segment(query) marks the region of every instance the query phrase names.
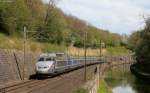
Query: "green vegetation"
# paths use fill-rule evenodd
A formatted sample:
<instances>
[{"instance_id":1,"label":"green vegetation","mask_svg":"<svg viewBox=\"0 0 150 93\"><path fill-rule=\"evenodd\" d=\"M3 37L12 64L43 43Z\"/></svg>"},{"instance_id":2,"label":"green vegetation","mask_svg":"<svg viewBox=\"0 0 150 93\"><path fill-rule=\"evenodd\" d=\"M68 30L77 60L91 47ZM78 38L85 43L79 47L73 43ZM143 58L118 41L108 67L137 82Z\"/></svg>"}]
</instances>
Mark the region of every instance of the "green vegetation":
<instances>
[{"instance_id":1,"label":"green vegetation","mask_svg":"<svg viewBox=\"0 0 150 93\"><path fill-rule=\"evenodd\" d=\"M129 51L129 50L124 47L109 47L105 48L107 49L107 55L124 55L130 52Z\"/></svg>"},{"instance_id":2,"label":"green vegetation","mask_svg":"<svg viewBox=\"0 0 150 93\"><path fill-rule=\"evenodd\" d=\"M81 88L76 91L73 93L87 93L89 92L85 89Z\"/></svg>"},{"instance_id":3,"label":"green vegetation","mask_svg":"<svg viewBox=\"0 0 150 93\"><path fill-rule=\"evenodd\" d=\"M144 70L146 72L150 73L150 19L147 19L146 23L146 27L144 29L141 37L141 41L137 47L136 51L135 55L136 54L137 61L140 66L140 69Z\"/></svg>"},{"instance_id":4,"label":"green vegetation","mask_svg":"<svg viewBox=\"0 0 150 93\"><path fill-rule=\"evenodd\" d=\"M150 73L150 18L148 18L145 23L146 24L145 28L140 31L138 31L132 34L129 39L129 45L127 46L131 47L131 49L135 51L135 54L138 66L136 67L139 69L144 72L146 72Z\"/></svg>"},{"instance_id":5,"label":"green vegetation","mask_svg":"<svg viewBox=\"0 0 150 93\"><path fill-rule=\"evenodd\" d=\"M60 46L54 44L46 43L39 42L35 41L30 41L28 40L26 45L27 45L26 49L28 50L26 51L34 51L34 52L36 51L41 52L39 51L44 52L64 52L66 47L62 45ZM23 50L23 39L21 38L13 37L9 36L9 37L3 34L0 34L0 48L7 49L12 49Z\"/></svg>"},{"instance_id":6,"label":"green vegetation","mask_svg":"<svg viewBox=\"0 0 150 93\"><path fill-rule=\"evenodd\" d=\"M100 40L105 43L106 46L116 47L120 45L122 41L122 37L118 34L110 33L111 32L105 30L99 29L91 25L86 26L86 22L85 22L75 17L68 15L64 14L60 9L56 7L55 2L52 0L50 4L45 4L40 0L12 0L12 2L1 2L0 5L0 44L1 42L0 48L9 48L22 49L21 43L22 44L23 31L23 27L26 26L28 31L35 31L31 33L27 33L28 39L32 42L30 46L31 46L30 49L34 51L36 46L42 51L49 51L58 50L63 51L65 46L70 46L72 45L76 47L80 47L82 48L84 46L83 41L84 41L85 31L87 31L87 46L91 48L96 48L100 47ZM7 46L6 41L9 41ZM42 44L44 45L39 45Z\"/></svg>"},{"instance_id":7,"label":"green vegetation","mask_svg":"<svg viewBox=\"0 0 150 93\"><path fill-rule=\"evenodd\" d=\"M128 39L128 43L127 48L133 51L135 51L135 50L139 44L141 40L142 32L143 31L135 31L137 32L133 32Z\"/></svg>"},{"instance_id":8,"label":"green vegetation","mask_svg":"<svg viewBox=\"0 0 150 93\"><path fill-rule=\"evenodd\" d=\"M101 80L100 82L100 86L98 90L98 93L112 93L111 89L109 88L104 80Z\"/></svg>"}]
</instances>

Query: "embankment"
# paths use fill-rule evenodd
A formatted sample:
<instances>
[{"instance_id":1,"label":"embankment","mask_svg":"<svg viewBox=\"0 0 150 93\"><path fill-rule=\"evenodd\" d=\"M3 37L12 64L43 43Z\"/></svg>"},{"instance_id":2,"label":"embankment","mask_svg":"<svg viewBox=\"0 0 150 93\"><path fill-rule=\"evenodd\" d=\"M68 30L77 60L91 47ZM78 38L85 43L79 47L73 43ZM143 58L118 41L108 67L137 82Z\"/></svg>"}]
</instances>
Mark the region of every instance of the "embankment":
<instances>
[{"instance_id":1,"label":"embankment","mask_svg":"<svg viewBox=\"0 0 150 93\"><path fill-rule=\"evenodd\" d=\"M38 56L38 53L35 53L27 52L25 58L25 63L24 60L24 56L23 52L18 51L14 50L12 50L0 49L0 85L3 85L9 83L7 82L12 82L22 80L23 78L27 79L31 76L29 75L35 74L35 63ZM23 68L24 70L24 76L23 73Z\"/></svg>"}]
</instances>

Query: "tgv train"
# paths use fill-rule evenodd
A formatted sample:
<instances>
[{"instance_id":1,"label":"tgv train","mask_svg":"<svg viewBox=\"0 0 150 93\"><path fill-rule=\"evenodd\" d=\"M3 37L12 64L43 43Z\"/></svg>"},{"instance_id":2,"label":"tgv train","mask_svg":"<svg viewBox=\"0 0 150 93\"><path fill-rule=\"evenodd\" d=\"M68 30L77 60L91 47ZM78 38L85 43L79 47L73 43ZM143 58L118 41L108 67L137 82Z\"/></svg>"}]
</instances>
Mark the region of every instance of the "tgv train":
<instances>
[{"instance_id":1,"label":"tgv train","mask_svg":"<svg viewBox=\"0 0 150 93\"><path fill-rule=\"evenodd\" d=\"M49 54L44 54L40 55L38 62L36 64L36 73L38 76L41 75L53 75L59 73L60 73L71 70L76 69L76 68L84 66L85 61L84 58L80 58L76 59L70 58L66 56L65 57L63 53L51 53ZM98 58L88 58L87 57L86 62L87 65L94 64L102 63L103 61Z\"/></svg>"}]
</instances>

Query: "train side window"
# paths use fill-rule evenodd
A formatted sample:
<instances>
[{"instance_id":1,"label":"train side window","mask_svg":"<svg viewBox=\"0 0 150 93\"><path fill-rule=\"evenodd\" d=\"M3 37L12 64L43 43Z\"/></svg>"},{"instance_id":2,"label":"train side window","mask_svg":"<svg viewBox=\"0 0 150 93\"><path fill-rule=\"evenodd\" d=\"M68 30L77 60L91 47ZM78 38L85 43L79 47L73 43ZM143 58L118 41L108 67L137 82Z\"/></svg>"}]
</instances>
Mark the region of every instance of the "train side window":
<instances>
[{"instance_id":1,"label":"train side window","mask_svg":"<svg viewBox=\"0 0 150 93\"><path fill-rule=\"evenodd\" d=\"M52 58L46 58L46 61L52 61Z\"/></svg>"},{"instance_id":2,"label":"train side window","mask_svg":"<svg viewBox=\"0 0 150 93\"><path fill-rule=\"evenodd\" d=\"M77 61L73 61L73 64L77 64Z\"/></svg>"},{"instance_id":3,"label":"train side window","mask_svg":"<svg viewBox=\"0 0 150 93\"><path fill-rule=\"evenodd\" d=\"M68 65L72 65L72 60L69 60L68 63Z\"/></svg>"}]
</instances>

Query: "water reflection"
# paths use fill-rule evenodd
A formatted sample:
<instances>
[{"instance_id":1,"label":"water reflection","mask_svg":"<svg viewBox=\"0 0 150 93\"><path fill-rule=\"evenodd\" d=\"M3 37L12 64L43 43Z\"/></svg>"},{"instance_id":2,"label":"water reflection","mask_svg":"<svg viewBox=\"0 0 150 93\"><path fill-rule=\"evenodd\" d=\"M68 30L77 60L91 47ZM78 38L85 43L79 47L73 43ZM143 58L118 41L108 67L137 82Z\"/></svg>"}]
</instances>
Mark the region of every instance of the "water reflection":
<instances>
[{"instance_id":1,"label":"water reflection","mask_svg":"<svg viewBox=\"0 0 150 93\"><path fill-rule=\"evenodd\" d=\"M124 65L122 66L114 67L109 70L106 74L105 76L105 80L107 83L112 89L113 93L150 93L150 84L147 84L147 83L140 80L135 77L133 77L135 76L131 74L129 67L129 65Z\"/></svg>"},{"instance_id":2,"label":"water reflection","mask_svg":"<svg viewBox=\"0 0 150 93\"><path fill-rule=\"evenodd\" d=\"M113 90L113 93L137 93L129 86L121 86L113 88L112 92Z\"/></svg>"}]
</instances>

